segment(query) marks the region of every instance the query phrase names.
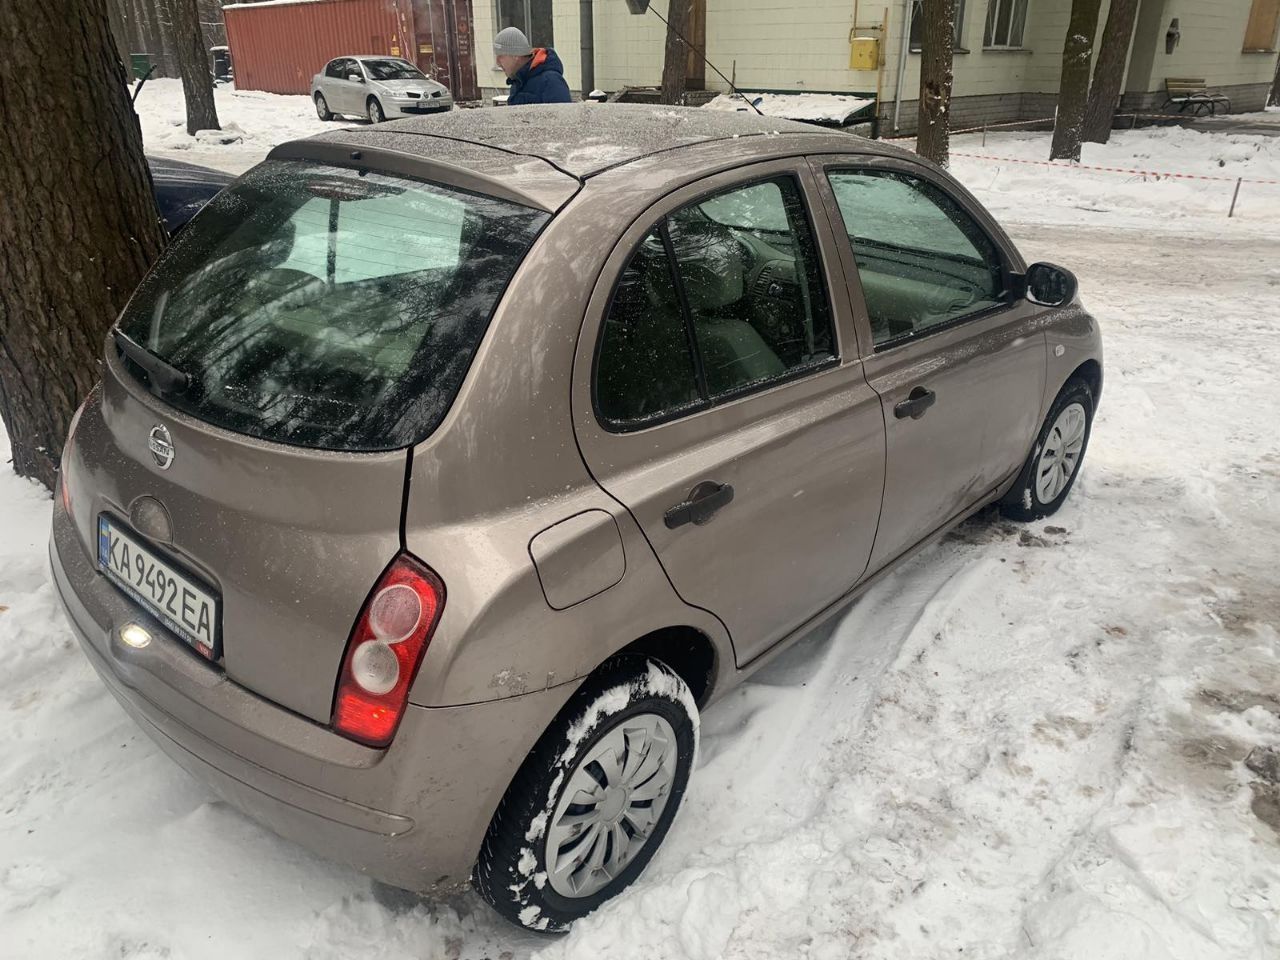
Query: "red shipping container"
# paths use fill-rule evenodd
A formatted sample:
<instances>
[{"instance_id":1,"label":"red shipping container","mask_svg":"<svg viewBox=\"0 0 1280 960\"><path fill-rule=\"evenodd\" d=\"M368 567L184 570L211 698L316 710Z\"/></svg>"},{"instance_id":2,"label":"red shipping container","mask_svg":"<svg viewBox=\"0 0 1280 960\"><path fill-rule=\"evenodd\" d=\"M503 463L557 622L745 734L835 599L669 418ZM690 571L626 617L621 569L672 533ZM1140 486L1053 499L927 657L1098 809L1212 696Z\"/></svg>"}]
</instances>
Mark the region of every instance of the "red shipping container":
<instances>
[{"instance_id":1,"label":"red shipping container","mask_svg":"<svg viewBox=\"0 0 1280 960\"><path fill-rule=\"evenodd\" d=\"M440 0L269 0L259 3L230 4L223 8L237 89L308 95L312 78L332 58L347 55L401 56L450 88L456 100L474 99L478 96L471 45L471 12L469 0L447 0L449 35L438 37L441 17L428 7L442 7Z\"/></svg>"}]
</instances>

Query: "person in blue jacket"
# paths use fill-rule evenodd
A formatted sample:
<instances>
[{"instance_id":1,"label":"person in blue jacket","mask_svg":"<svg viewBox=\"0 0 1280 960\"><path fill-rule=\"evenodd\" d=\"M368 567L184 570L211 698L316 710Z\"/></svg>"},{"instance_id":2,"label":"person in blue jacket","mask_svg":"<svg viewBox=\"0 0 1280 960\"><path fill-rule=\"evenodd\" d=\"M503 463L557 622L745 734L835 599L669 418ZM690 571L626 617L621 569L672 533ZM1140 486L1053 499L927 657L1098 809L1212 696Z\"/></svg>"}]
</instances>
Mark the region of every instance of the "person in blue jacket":
<instances>
[{"instance_id":1,"label":"person in blue jacket","mask_svg":"<svg viewBox=\"0 0 1280 960\"><path fill-rule=\"evenodd\" d=\"M571 95L563 74L563 66L555 51L549 48L533 48L524 33L515 27L506 27L498 33L494 41L494 50L497 63L507 76L507 82L510 88L507 103L511 105L554 103L571 103Z\"/></svg>"}]
</instances>

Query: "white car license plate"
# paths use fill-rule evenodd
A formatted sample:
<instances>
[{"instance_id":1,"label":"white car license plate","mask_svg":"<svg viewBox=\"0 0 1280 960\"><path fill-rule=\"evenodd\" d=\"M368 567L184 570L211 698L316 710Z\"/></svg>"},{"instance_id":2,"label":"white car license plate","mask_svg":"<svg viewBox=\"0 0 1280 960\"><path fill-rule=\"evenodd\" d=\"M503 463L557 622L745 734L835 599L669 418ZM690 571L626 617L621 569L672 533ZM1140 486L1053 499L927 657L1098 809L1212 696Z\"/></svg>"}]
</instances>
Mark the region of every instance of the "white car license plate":
<instances>
[{"instance_id":1,"label":"white car license plate","mask_svg":"<svg viewBox=\"0 0 1280 960\"><path fill-rule=\"evenodd\" d=\"M207 658L216 659L218 612L217 596L142 544L106 515L100 515L98 523L98 562L105 574L143 607Z\"/></svg>"}]
</instances>

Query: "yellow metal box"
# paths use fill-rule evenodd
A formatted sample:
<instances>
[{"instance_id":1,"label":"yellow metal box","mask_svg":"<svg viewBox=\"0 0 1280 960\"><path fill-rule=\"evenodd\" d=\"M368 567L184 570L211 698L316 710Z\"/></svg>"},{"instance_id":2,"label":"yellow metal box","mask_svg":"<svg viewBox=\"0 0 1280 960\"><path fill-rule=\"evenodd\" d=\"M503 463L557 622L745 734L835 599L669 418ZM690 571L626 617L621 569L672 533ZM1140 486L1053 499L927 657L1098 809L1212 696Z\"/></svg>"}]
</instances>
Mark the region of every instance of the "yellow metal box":
<instances>
[{"instance_id":1,"label":"yellow metal box","mask_svg":"<svg viewBox=\"0 0 1280 960\"><path fill-rule=\"evenodd\" d=\"M879 39L875 37L852 37L850 41L851 45L849 66L850 70L877 70L879 66Z\"/></svg>"}]
</instances>

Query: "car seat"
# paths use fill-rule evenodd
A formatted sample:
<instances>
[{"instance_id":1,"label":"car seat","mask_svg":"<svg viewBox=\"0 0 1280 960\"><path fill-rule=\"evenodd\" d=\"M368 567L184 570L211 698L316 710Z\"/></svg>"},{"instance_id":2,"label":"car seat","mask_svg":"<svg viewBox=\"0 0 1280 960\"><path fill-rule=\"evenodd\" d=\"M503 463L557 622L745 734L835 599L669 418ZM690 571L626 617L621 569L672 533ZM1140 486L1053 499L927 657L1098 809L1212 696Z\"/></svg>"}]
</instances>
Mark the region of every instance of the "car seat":
<instances>
[{"instance_id":1,"label":"car seat","mask_svg":"<svg viewBox=\"0 0 1280 960\"><path fill-rule=\"evenodd\" d=\"M745 249L727 227L709 219L672 219L671 234L706 374L708 390L714 396L748 383L780 376L787 368L747 319Z\"/></svg>"}]
</instances>

